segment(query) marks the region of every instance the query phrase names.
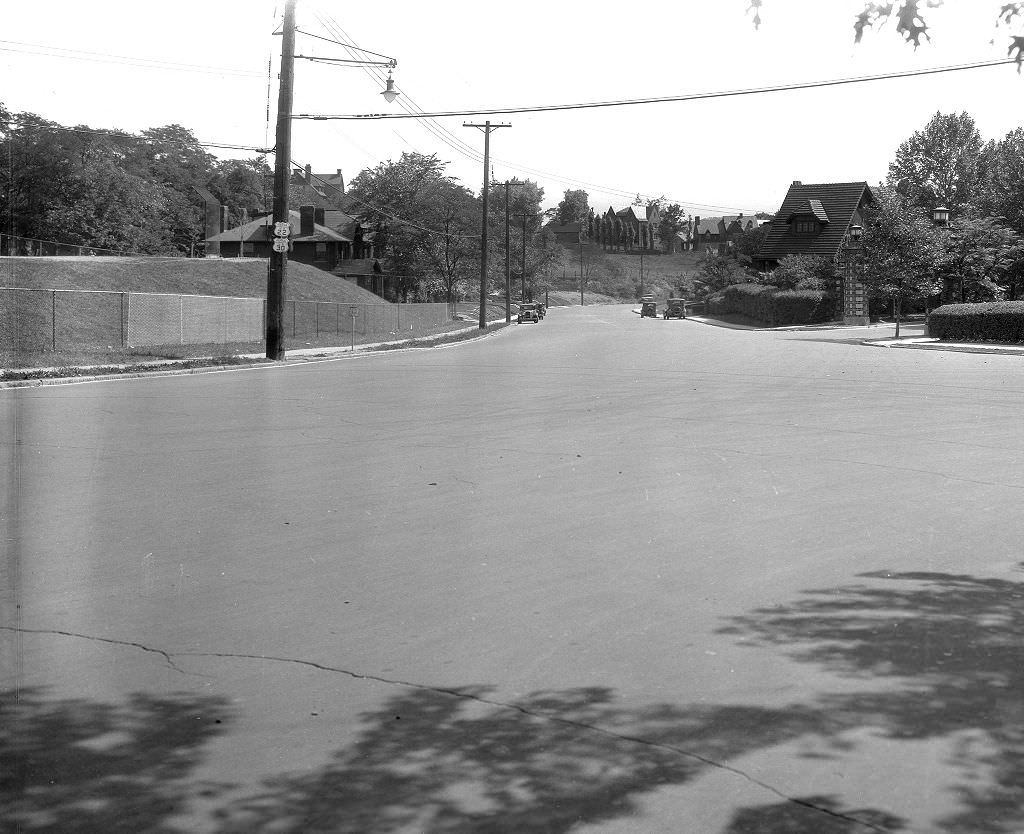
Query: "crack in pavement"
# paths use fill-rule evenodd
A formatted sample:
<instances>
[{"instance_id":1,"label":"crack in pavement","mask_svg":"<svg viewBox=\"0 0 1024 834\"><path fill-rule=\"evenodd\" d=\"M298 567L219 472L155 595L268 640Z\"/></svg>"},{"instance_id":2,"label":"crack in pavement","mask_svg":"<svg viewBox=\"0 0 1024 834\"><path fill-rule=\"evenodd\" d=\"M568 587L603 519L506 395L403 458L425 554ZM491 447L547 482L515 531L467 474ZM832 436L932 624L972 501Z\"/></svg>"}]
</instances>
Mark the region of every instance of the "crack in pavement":
<instances>
[{"instance_id":1,"label":"crack in pavement","mask_svg":"<svg viewBox=\"0 0 1024 834\"><path fill-rule=\"evenodd\" d=\"M156 654L162 657L169 667L182 674L201 677L207 677L198 673L186 671L175 664L172 658L172 654L162 650L152 648L137 642L107 638L62 630L46 629L36 629L6 626L0 626L0 631L7 631L26 634L45 634L72 637L91 641L135 648L148 653Z\"/></svg>"},{"instance_id":2,"label":"crack in pavement","mask_svg":"<svg viewBox=\"0 0 1024 834\"><path fill-rule=\"evenodd\" d=\"M517 712L525 716L602 735L606 737L669 752L735 775L785 801L823 814L833 818L856 824L881 834L889 834L890 829L789 795L740 769L682 748L645 738L611 730L596 725L526 708L516 704L483 697L460 689L426 684L353 671L308 660L253 654L222 652L170 652L131 641L106 638L68 631L0 626L0 630L22 633L59 635L132 648L162 656L170 667L183 674L198 675L184 670L175 664L173 658L185 657L254 660L299 665L327 672L341 674L356 680L372 681L388 685L435 693L498 708Z\"/></svg>"}]
</instances>

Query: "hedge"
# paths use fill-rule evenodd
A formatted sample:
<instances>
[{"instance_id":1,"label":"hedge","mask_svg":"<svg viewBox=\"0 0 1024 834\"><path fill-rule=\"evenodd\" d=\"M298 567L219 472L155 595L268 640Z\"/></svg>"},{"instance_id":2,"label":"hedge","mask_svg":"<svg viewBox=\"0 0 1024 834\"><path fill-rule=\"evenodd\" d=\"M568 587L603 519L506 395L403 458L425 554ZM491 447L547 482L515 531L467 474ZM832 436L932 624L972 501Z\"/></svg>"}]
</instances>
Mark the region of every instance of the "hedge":
<instances>
[{"instance_id":1,"label":"hedge","mask_svg":"<svg viewBox=\"0 0 1024 834\"><path fill-rule=\"evenodd\" d=\"M941 340L967 342L992 342L1011 343L1024 342L1024 301L991 302L944 305L930 312L928 334Z\"/></svg>"},{"instance_id":2,"label":"hedge","mask_svg":"<svg viewBox=\"0 0 1024 834\"><path fill-rule=\"evenodd\" d=\"M826 292L815 290L781 290L770 285L752 284L738 284L728 286L708 300L710 314L740 314L772 326L813 323L829 320L833 313L832 296Z\"/></svg>"}]
</instances>

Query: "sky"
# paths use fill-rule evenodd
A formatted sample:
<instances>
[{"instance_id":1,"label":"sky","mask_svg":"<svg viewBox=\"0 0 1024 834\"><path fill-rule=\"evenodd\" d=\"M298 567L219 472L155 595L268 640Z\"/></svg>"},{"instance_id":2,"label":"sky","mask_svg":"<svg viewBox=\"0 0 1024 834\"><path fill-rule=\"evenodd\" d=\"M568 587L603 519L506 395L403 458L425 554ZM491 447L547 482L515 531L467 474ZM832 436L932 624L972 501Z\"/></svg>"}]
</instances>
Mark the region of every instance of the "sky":
<instances>
[{"instance_id":1,"label":"sky","mask_svg":"<svg viewBox=\"0 0 1024 834\"><path fill-rule=\"evenodd\" d=\"M1024 33L1024 19L1011 28L995 26L1000 0L951 0L928 12L931 40L915 50L896 33L893 20L854 43L853 21L864 0L764 0L757 28L747 0L656 0L646 3L445 0L363 3L299 0L297 54L349 58L339 40L397 59L394 80L401 97L389 106L380 95L387 69L296 61L294 113L337 115L477 110L667 97L926 69L1006 58L1010 35ZM566 189L583 188L598 211L630 204L637 195L666 198L698 216L777 211L791 182L882 181L898 146L938 113L969 112L985 140L1001 138L1024 123L1024 78L1012 64L957 72L767 94L541 113L425 119L294 121L292 158L319 173L342 171L346 179L406 151L438 155L451 175L476 192L483 182L483 133L463 122L508 122L489 137L493 179L530 178L545 188L545 208L557 204ZM274 144L281 37L276 35L284 0L186 0L158 3L129 0L6 2L0 36L0 100L12 111L30 111L57 123L134 132L173 123L190 128L199 140L265 148ZM257 152L210 148L220 158L253 157Z\"/></svg>"}]
</instances>

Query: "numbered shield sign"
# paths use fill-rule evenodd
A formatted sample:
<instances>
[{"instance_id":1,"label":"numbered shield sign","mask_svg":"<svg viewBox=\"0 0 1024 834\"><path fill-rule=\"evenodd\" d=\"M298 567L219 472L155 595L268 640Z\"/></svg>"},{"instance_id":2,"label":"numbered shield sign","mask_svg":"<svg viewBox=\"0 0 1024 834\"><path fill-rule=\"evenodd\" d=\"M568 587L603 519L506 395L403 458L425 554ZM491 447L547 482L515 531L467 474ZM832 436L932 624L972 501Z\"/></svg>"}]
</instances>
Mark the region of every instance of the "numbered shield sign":
<instances>
[{"instance_id":1,"label":"numbered shield sign","mask_svg":"<svg viewBox=\"0 0 1024 834\"><path fill-rule=\"evenodd\" d=\"M288 251L289 245L287 238L274 238L272 245L273 251L281 253Z\"/></svg>"},{"instance_id":2,"label":"numbered shield sign","mask_svg":"<svg viewBox=\"0 0 1024 834\"><path fill-rule=\"evenodd\" d=\"M286 238L290 235L290 224L285 221L274 223L274 233L275 237ZM282 250L274 250L277 251L284 251Z\"/></svg>"}]
</instances>

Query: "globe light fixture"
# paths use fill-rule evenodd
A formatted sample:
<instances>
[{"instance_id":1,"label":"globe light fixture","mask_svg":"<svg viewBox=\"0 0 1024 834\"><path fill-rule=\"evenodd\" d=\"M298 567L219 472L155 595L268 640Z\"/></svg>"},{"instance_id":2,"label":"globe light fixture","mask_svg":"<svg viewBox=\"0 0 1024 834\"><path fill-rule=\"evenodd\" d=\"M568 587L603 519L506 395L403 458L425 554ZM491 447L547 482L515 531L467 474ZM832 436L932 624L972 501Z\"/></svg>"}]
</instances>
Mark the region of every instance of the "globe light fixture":
<instances>
[{"instance_id":1,"label":"globe light fixture","mask_svg":"<svg viewBox=\"0 0 1024 834\"><path fill-rule=\"evenodd\" d=\"M394 83L390 69L386 84L386 89L380 93L388 103L392 103L400 94L397 90L394 89Z\"/></svg>"}]
</instances>

